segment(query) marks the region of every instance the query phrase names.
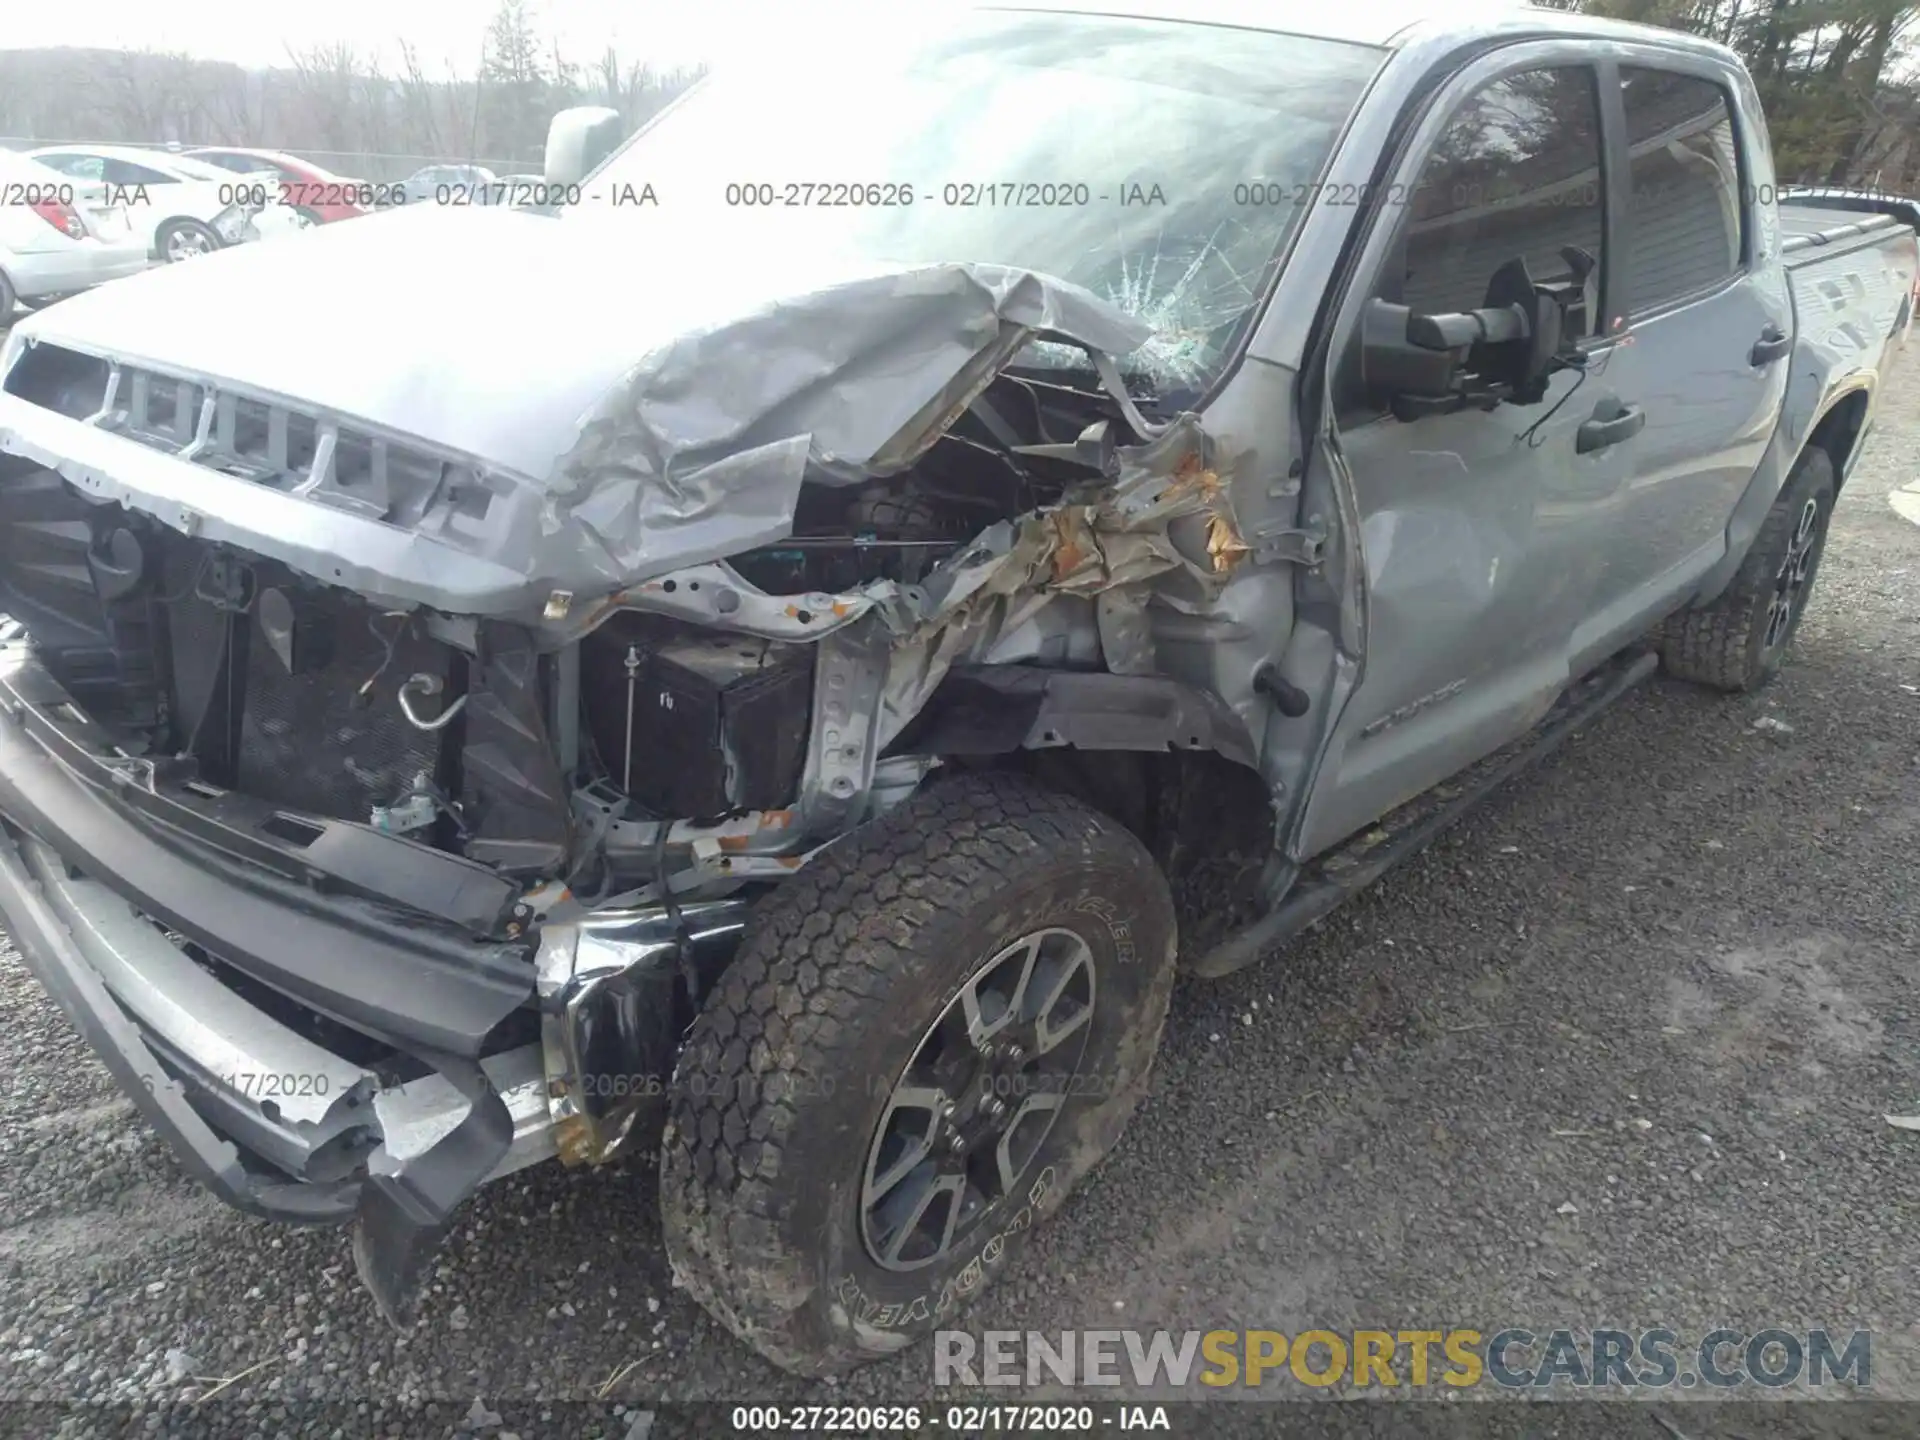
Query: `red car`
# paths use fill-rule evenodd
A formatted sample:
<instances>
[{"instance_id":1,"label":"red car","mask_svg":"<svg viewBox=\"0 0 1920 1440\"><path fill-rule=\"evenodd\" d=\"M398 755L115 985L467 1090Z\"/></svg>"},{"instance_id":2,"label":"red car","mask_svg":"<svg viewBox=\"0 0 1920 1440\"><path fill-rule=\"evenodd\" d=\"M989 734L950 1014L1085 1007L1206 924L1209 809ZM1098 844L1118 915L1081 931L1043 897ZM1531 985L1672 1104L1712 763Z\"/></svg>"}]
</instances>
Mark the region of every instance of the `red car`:
<instances>
[{"instance_id":1,"label":"red car","mask_svg":"<svg viewBox=\"0 0 1920 1440\"><path fill-rule=\"evenodd\" d=\"M273 173L281 180L283 201L299 210L313 223L325 223L361 215L374 209L373 188L368 182L339 176L317 165L285 152L239 148L207 147L185 151L185 155L239 174Z\"/></svg>"}]
</instances>

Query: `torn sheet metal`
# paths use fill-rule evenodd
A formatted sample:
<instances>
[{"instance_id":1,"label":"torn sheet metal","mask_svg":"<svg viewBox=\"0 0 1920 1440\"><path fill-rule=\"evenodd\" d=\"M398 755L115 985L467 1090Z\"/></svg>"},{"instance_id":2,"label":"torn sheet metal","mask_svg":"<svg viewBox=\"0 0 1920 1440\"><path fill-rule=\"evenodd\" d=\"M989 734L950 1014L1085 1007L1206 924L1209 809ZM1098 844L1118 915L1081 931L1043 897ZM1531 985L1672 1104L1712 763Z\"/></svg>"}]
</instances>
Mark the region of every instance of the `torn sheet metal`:
<instances>
[{"instance_id":1,"label":"torn sheet metal","mask_svg":"<svg viewBox=\"0 0 1920 1440\"><path fill-rule=\"evenodd\" d=\"M802 478L847 483L900 472L925 452L1035 333L1066 336L1097 351L1128 350L1145 340L1147 328L1066 282L1007 267L955 263L891 271L775 302L719 328L678 338L644 358L584 422L579 443L558 462L550 483L549 525L574 534L608 585L669 569L662 557L715 558L777 540L788 533Z\"/></svg>"},{"instance_id":2,"label":"torn sheet metal","mask_svg":"<svg viewBox=\"0 0 1920 1440\"><path fill-rule=\"evenodd\" d=\"M304 337L268 344L250 321L243 334L211 319L239 311L228 295L305 268L363 278L376 298L390 292L395 252L417 227L386 227L378 256L358 240L319 234L276 264L242 255L219 276L136 278L111 307L86 296L21 322L14 344L55 343L188 385L208 408L227 391L268 397L275 409L421 451L470 476L477 505L440 506L443 522L430 525L400 512L347 517L309 497L290 505L302 475L244 479L164 448L156 451L9 396L0 397L0 447L51 464L84 447L89 492L366 593L447 611L539 620L556 592L587 601L654 577L779 540L789 533L802 479L844 483L903 471L940 436L1027 342L1043 338L1124 354L1148 339L1150 327L1069 282L1016 267L959 263L881 267L835 259L703 255L698 267L660 269L661 285L603 283L636 263L626 252L574 256L601 284L526 328L468 300L397 342L316 358ZM555 242L550 222L519 216L474 216L459 245L495 249ZM568 243L630 245L629 226L561 228ZM359 289L326 286L349 310L334 317L346 329L366 298ZM204 500L186 520L177 495L185 487ZM483 339L467 321L480 309L495 328ZM544 268L572 272L566 258L548 254ZM419 313L416 295L398 313Z\"/></svg>"},{"instance_id":3,"label":"torn sheet metal","mask_svg":"<svg viewBox=\"0 0 1920 1440\"><path fill-rule=\"evenodd\" d=\"M724 563L694 567L631 588L615 603L775 638L819 639L857 624L890 632L877 745L881 749L915 715L952 664L979 659L1000 637L1036 620L1059 595L1092 600L1106 668L1117 674L1149 674L1155 669L1146 614L1149 598L1189 611L1209 600L1249 554L1208 436L1195 414L1176 417L1151 442L1114 451L1113 475L1095 495L994 523L915 586L880 580L853 593L778 597L758 591Z\"/></svg>"},{"instance_id":4,"label":"torn sheet metal","mask_svg":"<svg viewBox=\"0 0 1920 1440\"><path fill-rule=\"evenodd\" d=\"M1059 594L1093 598L1107 668L1114 673L1150 673L1154 667L1144 607L1156 593L1186 609L1217 592L1247 553L1207 437L1197 416L1183 413L1150 443L1118 450L1115 482L1097 501L1056 506L992 526L909 597L896 593L880 603L878 616L896 629L881 697L880 746L884 746L915 716L951 667L985 652L998 636L1030 620ZM1197 526L1198 542L1183 547L1174 536L1182 521ZM1176 581L1186 596L1171 593Z\"/></svg>"},{"instance_id":5,"label":"torn sheet metal","mask_svg":"<svg viewBox=\"0 0 1920 1440\"><path fill-rule=\"evenodd\" d=\"M1214 597L1248 555L1210 439L1195 414L1185 413L1168 422L1150 442L1113 451L1110 476L1060 504L995 523L915 586L884 579L844 595L772 596L756 591L726 564L698 567L636 587L620 598L629 606L759 634L792 634L796 604L820 647L814 703L815 722L793 839L800 844L837 834L866 802L876 759L922 709L954 665L975 662L1021 627L1064 634L1080 624L1090 601L1099 638L1099 659L1114 674L1151 674L1157 670L1147 609L1153 600L1191 611ZM1081 602L1077 613L1062 613L1062 599Z\"/></svg>"},{"instance_id":6,"label":"torn sheet metal","mask_svg":"<svg viewBox=\"0 0 1920 1440\"><path fill-rule=\"evenodd\" d=\"M1149 674L1155 669L1145 609L1150 598L1189 612L1205 604L1251 553L1238 524L1211 440L1194 414L1175 417L1151 442L1114 451L1111 477L1093 495L992 524L916 586L880 580L851 593L780 596L760 592L724 562L694 567L632 587L610 603L773 638L818 640L857 624L889 632L878 746L883 747L913 716L953 664L980 659L1001 637L1036 621L1060 595L1092 600L1105 667L1119 674Z\"/></svg>"}]
</instances>

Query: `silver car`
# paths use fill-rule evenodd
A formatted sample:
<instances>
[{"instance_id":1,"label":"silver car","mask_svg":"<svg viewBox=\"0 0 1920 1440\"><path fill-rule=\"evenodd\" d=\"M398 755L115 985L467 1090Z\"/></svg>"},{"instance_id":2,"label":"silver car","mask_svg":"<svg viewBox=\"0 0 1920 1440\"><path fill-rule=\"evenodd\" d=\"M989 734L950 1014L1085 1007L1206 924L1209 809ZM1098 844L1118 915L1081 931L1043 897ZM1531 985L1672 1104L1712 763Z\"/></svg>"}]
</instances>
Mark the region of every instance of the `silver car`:
<instances>
[{"instance_id":1,"label":"silver car","mask_svg":"<svg viewBox=\"0 0 1920 1440\"><path fill-rule=\"evenodd\" d=\"M139 272L150 262L145 244L131 229L123 206L105 203L103 186L73 179L13 152L0 150L0 325L5 325L19 301L33 304Z\"/></svg>"}]
</instances>

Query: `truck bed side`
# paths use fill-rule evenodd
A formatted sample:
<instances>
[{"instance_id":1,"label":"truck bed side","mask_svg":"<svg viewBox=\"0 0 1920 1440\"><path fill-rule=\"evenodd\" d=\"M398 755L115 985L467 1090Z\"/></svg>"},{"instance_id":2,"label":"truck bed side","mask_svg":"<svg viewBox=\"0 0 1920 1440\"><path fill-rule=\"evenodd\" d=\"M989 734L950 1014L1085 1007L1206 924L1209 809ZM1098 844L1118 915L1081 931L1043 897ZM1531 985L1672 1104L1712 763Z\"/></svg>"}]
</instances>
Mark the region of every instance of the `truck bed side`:
<instances>
[{"instance_id":1,"label":"truck bed side","mask_svg":"<svg viewBox=\"0 0 1920 1440\"><path fill-rule=\"evenodd\" d=\"M1710 604L1731 581L1796 460L1810 442L1828 447L1844 480L1872 423L1879 382L1904 345L1913 317L1920 272L1919 206L1897 197L1847 196L1837 206L1783 196L1778 211L1783 256L1794 315L1791 378L1771 445L1729 522L1725 556L1702 580L1692 604Z\"/></svg>"},{"instance_id":2,"label":"truck bed side","mask_svg":"<svg viewBox=\"0 0 1920 1440\"><path fill-rule=\"evenodd\" d=\"M1895 216L1788 201L1780 209L1783 252L1795 317L1793 371L1780 426L1797 453L1821 422L1838 429L1831 442L1842 470L1856 455L1871 423L1878 384L1904 344L1913 315L1916 277L1920 275L1920 254L1914 229Z\"/></svg>"}]
</instances>

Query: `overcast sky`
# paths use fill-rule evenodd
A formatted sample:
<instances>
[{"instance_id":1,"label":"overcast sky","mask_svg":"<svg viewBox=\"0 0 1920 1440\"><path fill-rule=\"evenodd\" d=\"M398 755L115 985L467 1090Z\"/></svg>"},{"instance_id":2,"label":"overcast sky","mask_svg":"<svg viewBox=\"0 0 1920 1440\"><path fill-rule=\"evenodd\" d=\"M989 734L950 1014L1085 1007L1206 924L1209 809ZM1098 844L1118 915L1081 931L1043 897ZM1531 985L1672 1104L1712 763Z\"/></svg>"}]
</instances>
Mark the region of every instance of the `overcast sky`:
<instances>
[{"instance_id":1,"label":"overcast sky","mask_svg":"<svg viewBox=\"0 0 1920 1440\"><path fill-rule=\"evenodd\" d=\"M288 47L348 41L391 60L401 40L410 41L434 70L446 61L470 72L498 0L220 0L79 0L75 3L10 0L0 48L76 45L176 51L254 66L285 63ZM778 0L528 0L538 28L560 40L564 57L586 63L613 42L627 59L643 60L660 69L709 61L731 41L753 33L774 11L794 12ZM830 8L830 4L806 4L808 11Z\"/></svg>"}]
</instances>

